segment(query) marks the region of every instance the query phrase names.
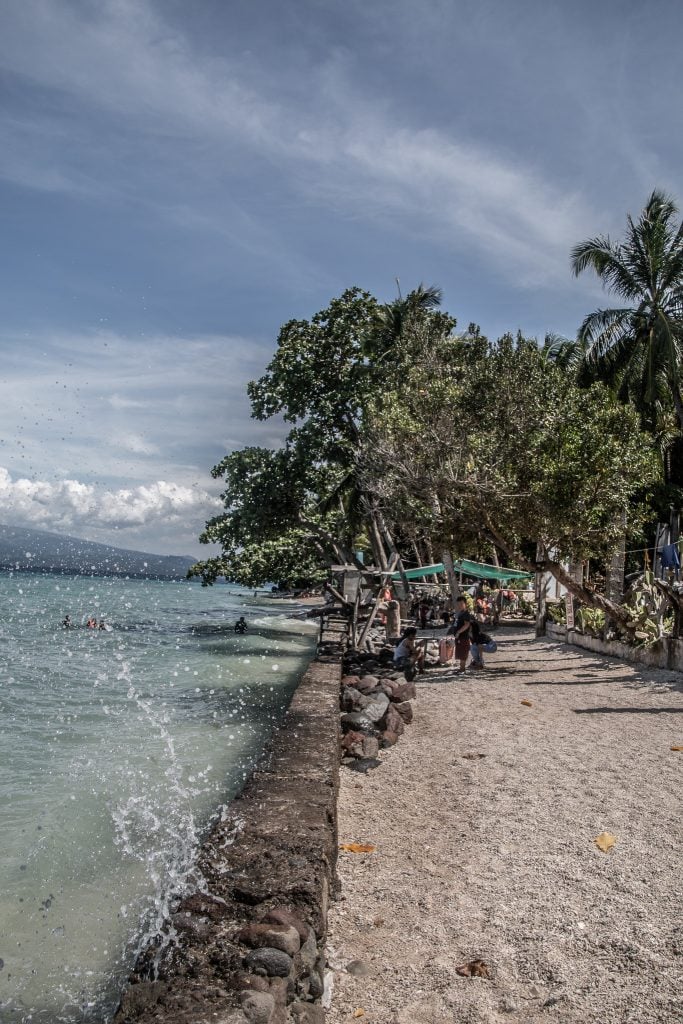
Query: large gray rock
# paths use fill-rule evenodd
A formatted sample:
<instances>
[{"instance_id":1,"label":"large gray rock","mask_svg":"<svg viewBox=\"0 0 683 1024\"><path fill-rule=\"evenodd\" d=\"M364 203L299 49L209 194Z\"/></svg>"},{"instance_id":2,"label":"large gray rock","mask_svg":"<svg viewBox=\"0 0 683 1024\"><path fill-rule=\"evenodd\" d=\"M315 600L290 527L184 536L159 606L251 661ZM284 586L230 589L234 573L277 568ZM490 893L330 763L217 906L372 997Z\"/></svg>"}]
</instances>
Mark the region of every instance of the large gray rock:
<instances>
[{"instance_id":1,"label":"large gray rock","mask_svg":"<svg viewBox=\"0 0 683 1024\"><path fill-rule=\"evenodd\" d=\"M343 731L346 732L351 730L359 732L365 732L372 731L374 727L373 722L364 712L351 712L341 715L341 723Z\"/></svg>"},{"instance_id":2,"label":"large gray rock","mask_svg":"<svg viewBox=\"0 0 683 1024\"><path fill-rule=\"evenodd\" d=\"M372 701L363 708L362 713L364 715L374 723L380 720L385 714L389 705L389 697L385 694L380 692L373 696Z\"/></svg>"},{"instance_id":3,"label":"large gray rock","mask_svg":"<svg viewBox=\"0 0 683 1024\"><path fill-rule=\"evenodd\" d=\"M245 957L244 964L249 970L264 973L271 977L287 977L291 972L293 965L291 957L283 951L270 947L264 947L253 951Z\"/></svg>"}]
</instances>

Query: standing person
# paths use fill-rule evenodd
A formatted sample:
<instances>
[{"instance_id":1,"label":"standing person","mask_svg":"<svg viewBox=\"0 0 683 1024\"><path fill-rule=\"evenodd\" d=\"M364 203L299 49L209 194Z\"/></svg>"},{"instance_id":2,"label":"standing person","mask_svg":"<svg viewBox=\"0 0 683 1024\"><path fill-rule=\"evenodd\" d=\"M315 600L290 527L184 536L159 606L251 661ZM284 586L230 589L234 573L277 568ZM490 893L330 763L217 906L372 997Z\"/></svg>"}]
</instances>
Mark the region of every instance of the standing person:
<instances>
[{"instance_id":1,"label":"standing person","mask_svg":"<svg viewBox=\"0 0 683 1024\"><path fill-rule=\"evenodd\" d=\"M393 660L394 668L404 671L407 680L412 680L417 672L424 673L424 659L425 653L423 648L417 646L416 642L417 632L417 627L408 627L405 631L402 638L394 651Z\"/></svg>"},{"instance_id":2,"label":"standing person","mask_svg":"<svg viewBox=\"0 0 683 1024\"><path fill-rule=\"evenodd\" d=\"M467 660L470 649L470 630L474 617L468 609L468 603L466 597L462 596L456 600L456 617L455 622L448 632L455 638L455 656L460 665L459 674L465 674Z\"/></svg>"},{"instance_id":3,"label":"standing person","mask_svg":"<svg viewBox=\"0 0 683 1024\"><path fill-rule=\"evenodd\" d=\"M484 632L476 620L471 623L471 652L472 660L469 666L474 669L484 669L483 652L493 653L497 650L497 645L490 635Z\"/></svg>"}]
</instances>

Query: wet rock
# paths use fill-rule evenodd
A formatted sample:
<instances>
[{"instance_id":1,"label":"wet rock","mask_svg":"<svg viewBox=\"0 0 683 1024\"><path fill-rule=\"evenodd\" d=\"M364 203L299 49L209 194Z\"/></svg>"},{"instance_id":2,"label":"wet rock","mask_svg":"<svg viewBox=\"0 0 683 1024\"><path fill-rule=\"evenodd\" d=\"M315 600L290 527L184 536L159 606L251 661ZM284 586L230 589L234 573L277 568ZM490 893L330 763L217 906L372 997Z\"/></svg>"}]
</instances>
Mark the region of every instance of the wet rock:
<instances>
[{"instance_id":1,"label":"wet rock","mask_svg":"<svg viewBox=\"0 0 683 1024\"><path fill-rule=\"evenodd\" d=\"M257 973L262 973L272 977L286 977L290 974L293 965L291 957L282 950L271 947L264 947L255 950L247 955L244 959L245 966Z\"/></svg>"},{"instance_id":2,"label":"wet rock","mask_svg":"<svg viewBox=\"0 0 683 1024\"><path fill-rule=\"evenodd\" d=\"M167 993L168 987L164 982L154 981L152 982L142 982L130 986L124 994L116 1017L117 1021L123 1021L134 1020L140 1016L148 1009L158 1004L159 1000Z\"/></svg>"},{"instance_id":3,"label":"wet rock","mask_svg":"<svg viewBox=\"0 0 683 1024\"><path fill-rule=\"evenodd\" d=\"M291 925L265 922L250 924L240 930L236 936L237 941L254 948L270 947L284 952L291 956L298 952L301 944L298 930Z\"/></svg>"},{"instance_id":4,"label":"wet rock","mask_svg":"<svg viewBox=\"0 0 683 1024\"><path fill-rule=\"evenodd\" d=\"M299 935L302 946L302 948L313 934L311 926L306 923L296 914L285 907L278 906L270 909L263 917L263 922L276 924L287 925L296 929Z\"/></svg>"}]
</instances>

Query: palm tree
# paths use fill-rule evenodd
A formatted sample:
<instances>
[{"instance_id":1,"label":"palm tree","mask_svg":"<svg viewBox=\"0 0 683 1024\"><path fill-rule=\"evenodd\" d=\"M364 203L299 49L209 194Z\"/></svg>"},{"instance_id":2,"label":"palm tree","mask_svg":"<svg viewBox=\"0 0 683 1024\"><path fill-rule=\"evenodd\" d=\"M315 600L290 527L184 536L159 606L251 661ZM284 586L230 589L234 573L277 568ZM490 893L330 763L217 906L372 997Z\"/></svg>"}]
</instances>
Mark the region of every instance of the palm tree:
<instances>
[{"instance_id":1,"label":"palm tree","mask_svg":"<svg viewBox=\"0 0 683 1024\"><path fill-rule=\"evenodd\" d=\"M571 254L573 271L577 276L589 267L595 271L606 288L623 298L629 304L622 308L600 309L586 317L578 333L578 342L585 347L579 370L584 380L600 379L614 386L621 400L630 401L639 409L645 426L654 430L663 413L673 405L679 429L683 433L683 402L681 394L681 359L683 351L683 226L674 223L678 210L673 200L662 192L654 190L636 223L628 216L625 240L614 243L606 235L590 239L575 247Z\"/></svg>"}]
</instances>

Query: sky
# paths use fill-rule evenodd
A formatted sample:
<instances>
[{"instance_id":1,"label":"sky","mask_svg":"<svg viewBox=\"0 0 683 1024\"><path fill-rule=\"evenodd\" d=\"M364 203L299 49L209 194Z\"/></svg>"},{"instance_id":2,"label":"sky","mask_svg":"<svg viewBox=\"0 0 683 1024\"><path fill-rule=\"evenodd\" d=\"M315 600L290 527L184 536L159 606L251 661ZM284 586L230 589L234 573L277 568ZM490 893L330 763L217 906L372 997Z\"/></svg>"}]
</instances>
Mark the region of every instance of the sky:
<instances>
[{"instance_id":1,"label":"sky","mask_svg":"<svg viewBox=\"0 0 683 1024\"><path fill-rule=\"evenodd\" d=\"M572 0L192 0L5 0L0 18L0 523L51 530L138 550L205 557L216 552L197 541L206 520L221 512L221 484L209 472L224 455L247 444L277 446L284 433L281 423L252 421L245 384L264 373L284 321L310 317L349 286L358 285L387 302L423 282L443 290L443 306L463 328L475 321L490 338L517 329L542 340L547 331L573 337L585 314L611 302L591 275L571 276L571 247L600 233L617 239L656 187L683 201L680 78L683 5L667 0Z\"/></svg>"}]
</instances>

